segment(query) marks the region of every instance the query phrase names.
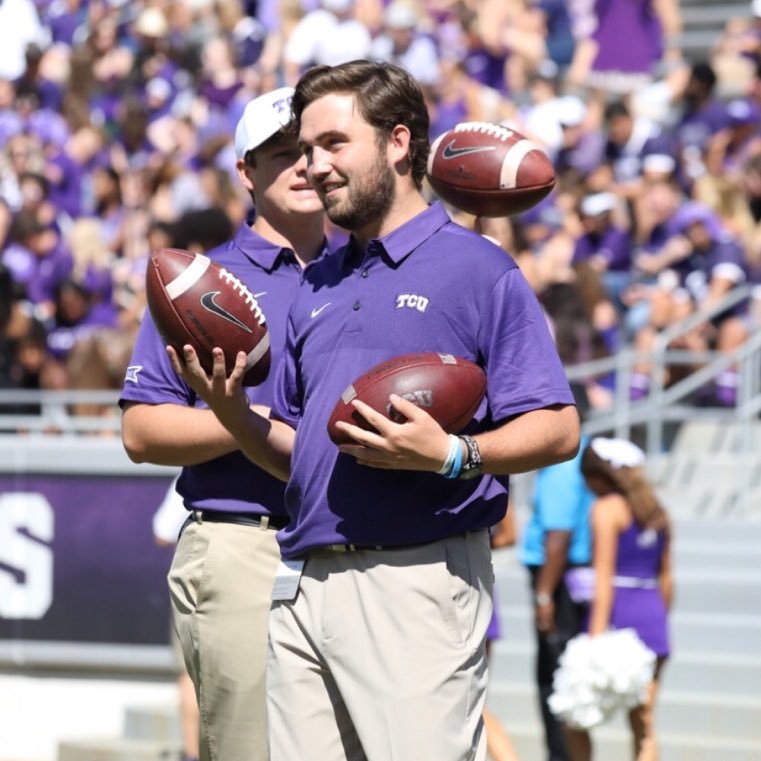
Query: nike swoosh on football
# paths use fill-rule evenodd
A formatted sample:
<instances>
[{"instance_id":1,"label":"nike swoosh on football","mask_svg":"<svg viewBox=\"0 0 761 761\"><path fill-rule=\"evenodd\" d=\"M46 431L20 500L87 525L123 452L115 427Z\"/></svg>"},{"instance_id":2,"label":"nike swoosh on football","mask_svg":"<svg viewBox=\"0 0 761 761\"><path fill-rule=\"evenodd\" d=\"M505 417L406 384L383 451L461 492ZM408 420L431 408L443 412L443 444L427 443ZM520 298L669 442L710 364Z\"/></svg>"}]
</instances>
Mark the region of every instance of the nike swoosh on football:
<instances>
[{"instance_id":1,"label":"nike swoosh on football","mask_svg":"<svg viewBox=\"0 0 761 761\"><path fill-rule=\"evenodd\" d=\"M311 309L311 318L313 319L319 315L322 311L330 305L330 302L329 302L319 307Z\"/></svg>"},{"instance_id":2,"label":"nike swoosh on football","mask_svg":"<svg viewBox=\"0 0 761 761\"><path fill-rule=\"evenodd\" d=\"M475 153L495 150L495 146L472 146L454 147L455 140L451 140L444 148L441 155L444 160L456 158L460 156Z\"/></svg>"},{"instance_id":3,"label":"nike swoosh on football","mask_svg":"<svg viewBox=\"0 0 761 761\"><path fill-rule=\"evenodd\" d=\"M215 292L207 292L200 297L200 303L206 310L236 325L247 332L252 333L251 328L225 309L216 303L216 297L220 294L220 290Z\"/></svg>"}]
</instances>

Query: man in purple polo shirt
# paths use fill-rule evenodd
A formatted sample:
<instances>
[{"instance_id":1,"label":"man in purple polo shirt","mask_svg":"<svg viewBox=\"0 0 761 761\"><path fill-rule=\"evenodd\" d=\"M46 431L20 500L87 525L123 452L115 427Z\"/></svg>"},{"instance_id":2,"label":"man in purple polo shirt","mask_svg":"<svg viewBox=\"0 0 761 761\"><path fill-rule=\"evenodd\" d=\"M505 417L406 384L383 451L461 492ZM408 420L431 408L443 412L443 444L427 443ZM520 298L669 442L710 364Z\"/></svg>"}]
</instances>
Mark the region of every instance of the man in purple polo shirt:
<instances>
[{"instance_id":1,"label":"man in purple polo shirt","mask_svg":"<svg viewBox=\"0 0 761 761\"><path fill-rule=\"evenodd\" d=\"M293 105L309 176L332 222L353 232L347 246L311 267L292 307L270 420L250 409L240 387L243 353L226 379L223 355L217 348L211 377L200 368L194 349L167 350L174 367L202 395L251 459L285 478L289 526L278 534L283 558L273 589L268 662L268 716L271 757L280 761L319 758L324 761L461 761L486 758L486 740L482 719L487 678L485 636L490 618L493 577L488 530L505 515L507 475L568 459L578 450L579 425L572 395L537 300L513 260L487 239L452 222L438 203L429 207L420 192L429 149L427 108L419 87L405 71L386 62L356 61L334 67L314 67L297 84ZM377 433L346 427L358 444L334 446L325 427L336 400L354 379L380 361L417 350L449 353L478 362L488 373L487 397L468 430L472 437L448 436L426 412L393 395L389 401L408 421L399 425L355 402Z\"/></svg>"},{"instance_id":2,"label":"man in purple polo shirt","mask_svg":"<svg viewBox=\"0 0 761 761\"><path fill-rule=\"evenodd\" d=\"M177 487L190 514L178 543L169 578L174 617L186 663L198 693L201 718L200 758L212 761L264 761L268 758L265 723L265 674L267 627L271 589L279 555L275 532L287 524L282 483L255 466L238 451L238 443L172 369L153 320L146 314L139 333L122 392L124 446L133 461L183 466ZM323 208L306 178L306 164L289 123L292 88L281 88L249 102L234 134L238 173L255 204L256 218L251 228L243 224L232 240L207 255L234 272L255 295L266 314L274 361L285 343L285 318L308 263L324 254ZM274 373L261 385L247 390L246 404L272 405Z\"/></svg>"}]
</instances>

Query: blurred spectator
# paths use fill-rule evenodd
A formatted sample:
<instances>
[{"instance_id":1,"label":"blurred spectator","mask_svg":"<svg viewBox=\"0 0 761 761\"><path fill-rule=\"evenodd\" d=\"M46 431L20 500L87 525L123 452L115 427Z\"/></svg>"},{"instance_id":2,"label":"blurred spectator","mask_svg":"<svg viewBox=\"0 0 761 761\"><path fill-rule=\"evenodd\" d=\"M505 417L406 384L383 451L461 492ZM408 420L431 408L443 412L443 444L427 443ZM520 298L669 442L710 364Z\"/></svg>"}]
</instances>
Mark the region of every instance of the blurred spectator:
<instances>
[{"instance_id":1,"label":"blurred spectator","mask_svg":"<svg viewBox=\"0 0 761 761\"><path fill-rule=\"evenodd\" d=\"M705 171L703 160L707 148L712 137L727 125L726 105L716 97L715 90L717 79L711 64L702 60L693 64L684 90L675 102L679 114L679 118L673 129L675 140L675 155L679 162L679 176L683 180L685 189L690 189L693 182L703 175Z\"/></svg>"},{"instance_id":2,"label":"blurred spectator","mask_svg":"<svg viewBox=\"0 0 761 761\"><path fill-rule=\"evenodd\" d=\"M593 121L589 118L588 107L581 99L573 95L566 95L559 100L556 117L561 130L561 141L555 157L556 172L560 182L567 186L577 184L587 177L600 163L605 150L605 136L597 129Z\"/></svg>"},{"instance_id":3,"label":"blurred spectator","mask_svg":"<svg viewBox=\"0 0 761 761\"><path fill-rule=\"evenodd\" d=\"M368 57L371 47L371 37L368 29L354 17L354 0L322 0L321 7L309 12L295 25L283 51L283 66L286 84L294 84L303 70L313 65L334 65L351 60Z\"/></svg>"},{"instance_id":4,"label":"blurred spectator","mask_svg":"<svg viewBox=\"0 0 761 761\"><path fill-rule=\"evenodd\" d=\"M644 353L652 350L656 333L697 310L713 308L732 288L748 279L744 252L739 242L727 233L714 213L705 205L693 202L683 205L672 219L672 235L658 252L638 260L639 267L647 272L658 275L657 286L651 290L649 324L641 328L635 337L636 347ZM747 322L744 318L748 308L747 301L721 312L679 340L678 347L699 350L713 347L722 352L729 352L740 346L747 338ZM730 369L717 378L715 399L719 404L731 405L735 402L737 383L736 371ZM649 367L644 363L637 366L633 386L637 395L647 388ZM673 373L667 382L674 381Z\"/></svg>"},{"instance_id":5,"label":"blurred spectator","mask_svg":"<svg viewBox=\"0 0 761 761\"><path fill-rule=\"evenodd\" d=\"M545 44L547 57L557 66L560 71L565 72L572 62L576 43L573 32L573 27L569 3L565 0L533 0L533 4L538 10L543 22Z\"/></svg>"},{"instance_id":6,"label":"blurred spectator","mask_svg":"<svg viewBox=\"0 0 761 761\"><path fill-rule=\"evenodd\" d=\"M577 45L571 80L576 84L585 84L613 95L623 96L631 93L651 82L660 61L672 61L682 57L677 45L681 27L681 17L678 0L644 0L634 3L629 0L598 0L594 4L593 18L588 22L593 28L590 36Z\"/></svg>"},{"instance_id":7,"label":"blurred spectator","mask_svg":"<svg viewBox=\"0 0 761 761\"><path fill-rule=\"evenodd\" d=\"M26 55L27 45L36 43L41 46L45 46L49 39L49 31L41 22L33 0L4 0L0 5L0 78L6 78L12 80L20 78L26 70Z\"/></svg>"},{"instance_id":8,"label":"blurred spectator","mask_svg":"<svg viewBox=\"0 0 761 761\"><path fill-rule=\"evenodd\" d=\"M629 231L614 222L614 215L618 206L618 201L614 193L604 192L585 196L578 207L584 233L576 242L572 263L576 265L585 261L600 277L608 296L619 311L623 311L622 294L630 285L633 242Z\"/></svg>"},{"instance_id":9,"label":"blurred spectator","mask_svg":"<svg viewBox=\"0 0 761 761\"><path fill-rule=\"evenodd\" d=\"M22 210L15 217L11 231L12 244L2 253L2 261L8 267L17 283L23 286L27 297L36 307L37 315L44 319L51 315L53 311L56 290L59 284L70 275L73 264L70 253L63 244L59 233L52 224L43 222L40 218L40 211Z\"/></svg>"},{"instance_id":10,"label":"blurred spectator","mask_svg":"<svg viewBox=\"0 0 761 761\"><path fill-rule=\"evenodd\" d=\"M605 150L605 157L611 164L618 191L626 197L631 197L639 193L643 159L649 154L672 154L671 144L668 137L658 125L645 117L634 117L623 101L617 100L609 103L605 108L604 123L607 139Z\"/></svg>"},{"instance_id":11,"label":"blurred spectator","mask_svg":"<svg viewBox=\"0 0 761 761\"><path fill-rule=\"evenodd\" d=\"M30 353L35 334L39 334L41 339L37 344L41 349L44 358L45 350L44 328L33 318L28 304L23 301L22 290L14 280L10 271L0 263L0 389L26 389L39 387L31 371ZM37 406L11 405L2 405L0 411L7 414L37 413Z\"/></svg>"},{"instance_id":12,"label":"blurred spectator","mask_svg":"<svg viewBox=\"0 0 761 761\"><path fill-rule=\"evenodd\" d=\"M179 248L194 251L203 252L213 249L232 237L234 229L231 221L224 211L217 207L187 211L179 219L174 227L173 245Z\"/></svg>"},{"instance_id":13,"label":"blurred spectator","mask_svg":"<svg viewBox=\"0 0 761 761\"><path fill-rule=\"evenodd\" d=\"M394 0L385 9L383 17L383 29L373 41L371 49L371 57L391 62L408 70L423 88L427 88L436 84L440 77L439 58L434 39L419 30L419 19L415 8L409 0Z\"/></svg>"}]
</instances>

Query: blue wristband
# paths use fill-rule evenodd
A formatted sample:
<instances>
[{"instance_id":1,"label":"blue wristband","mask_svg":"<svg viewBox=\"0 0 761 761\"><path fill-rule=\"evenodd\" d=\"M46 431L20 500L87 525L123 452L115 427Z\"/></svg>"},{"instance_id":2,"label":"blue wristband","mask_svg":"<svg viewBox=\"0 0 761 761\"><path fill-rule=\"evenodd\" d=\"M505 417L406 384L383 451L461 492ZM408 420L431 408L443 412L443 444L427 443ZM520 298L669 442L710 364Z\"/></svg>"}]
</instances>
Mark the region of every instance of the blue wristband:
<instances>
[{"instance_id":1,"label":"blue wristband","mask_svg":"<svg viewBox=\"0 0 761 761\"><path fill-rule=\"evenodd\" d=\"M449 450L445 461L441 468L437 472L438 474L446 476L451 471L459 446L459 438L451 433L449 436Z\"/></svg>"},{"instance_id":2,"label":"blue wristband","mask_svg":"<svg viewBox=\"0 0 761 761\"><path fill-rule=\"evenodd\" d=\"M457 479L461 473L463 462L462 463L463 458L462 449L459 438L457 438L457 448L456 453L452 467L449 473L445 474L445 478L450 479Z\"/></svg>"}]
</instances>

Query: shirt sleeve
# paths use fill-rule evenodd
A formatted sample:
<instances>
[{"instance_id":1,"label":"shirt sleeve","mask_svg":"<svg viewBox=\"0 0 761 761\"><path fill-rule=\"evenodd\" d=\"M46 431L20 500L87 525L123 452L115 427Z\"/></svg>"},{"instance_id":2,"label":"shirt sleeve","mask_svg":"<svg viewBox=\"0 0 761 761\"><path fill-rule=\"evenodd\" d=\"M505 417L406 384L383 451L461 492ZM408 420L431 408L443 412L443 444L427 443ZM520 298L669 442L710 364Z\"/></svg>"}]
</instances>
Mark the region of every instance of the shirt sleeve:
<instances>
[{"instance_id":1,"label":"shirt sleeve","mask_svg":"<svg viewBox=\"0 0 761 761\"><path fill-rule=\"evenodd\" d=\"M574 399L540 304L520 270L514 266L500 277L485 305L479 339L479 350L485 358L488 400L494 421L499 421L513 415L558 404L574 404Z\"/></svg>"},{"instance_id":2,"label":"shirt sleeve","mask_svg":"<svg viewBox=\"0 0 761 761\"><path fill-rule=\"evenodd\" d=\"M153 404L172 403L184 406L195 406L196 396L192 390L173 369L166 353L166 344L161 337L147 309L140 326L124 381L122 392L119 400L120 406L129 401Z\"/></svg>"}]
</instances>

